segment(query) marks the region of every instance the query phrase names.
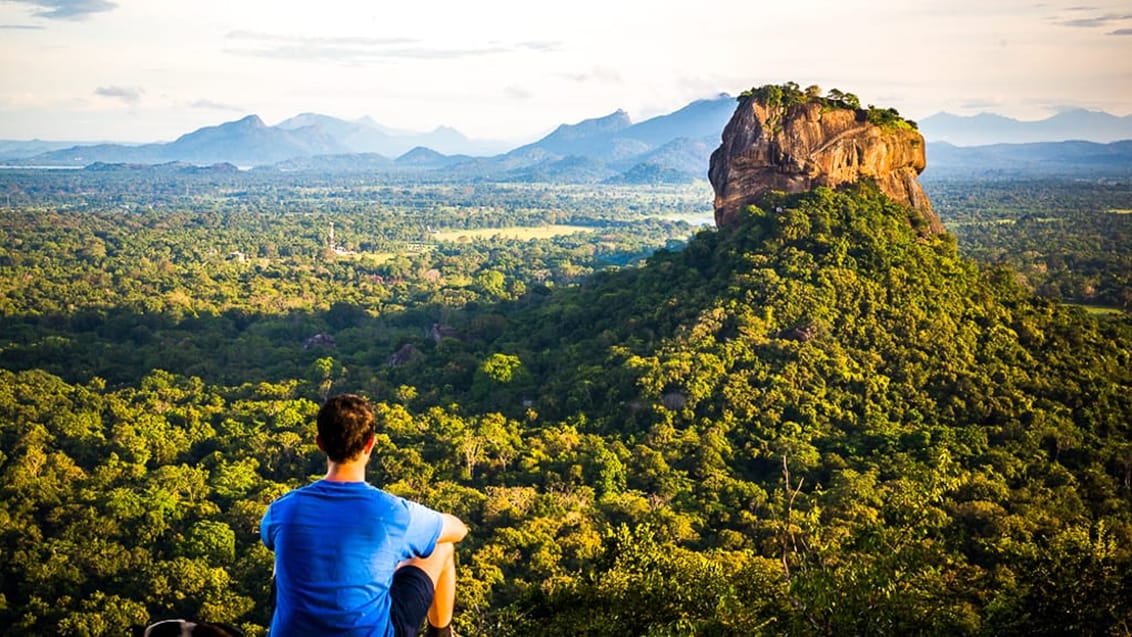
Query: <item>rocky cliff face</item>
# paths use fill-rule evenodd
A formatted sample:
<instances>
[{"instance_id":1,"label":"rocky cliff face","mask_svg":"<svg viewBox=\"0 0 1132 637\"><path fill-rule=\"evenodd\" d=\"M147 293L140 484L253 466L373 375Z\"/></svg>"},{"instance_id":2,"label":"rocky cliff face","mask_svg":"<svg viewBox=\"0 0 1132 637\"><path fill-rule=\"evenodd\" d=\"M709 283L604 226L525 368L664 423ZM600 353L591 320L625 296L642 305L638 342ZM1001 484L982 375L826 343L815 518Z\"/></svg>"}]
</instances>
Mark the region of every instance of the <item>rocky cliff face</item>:
<instances>
[{"instance_id":1,"label":"rocky cliff face","mask_svg":"<svg viewBox=\"0 0 1132 637\"><path fill-rule=\"evenodd\" d=\"M923 215L927 232L940 235L944 229L916 178L925 169L925 144L922 136L910 126L884 126L870 123L862 111L845 108L828 108L817 102L795 104L788 107L767 106L753 96L742 101L724 130L721 145L711 156L709 177L715 191L715 218L718 228L730 225L745 206L756 203L768 191L803 192L819 186L836 187L870 177L886 195Z\"/></svg>"}]
</instances>

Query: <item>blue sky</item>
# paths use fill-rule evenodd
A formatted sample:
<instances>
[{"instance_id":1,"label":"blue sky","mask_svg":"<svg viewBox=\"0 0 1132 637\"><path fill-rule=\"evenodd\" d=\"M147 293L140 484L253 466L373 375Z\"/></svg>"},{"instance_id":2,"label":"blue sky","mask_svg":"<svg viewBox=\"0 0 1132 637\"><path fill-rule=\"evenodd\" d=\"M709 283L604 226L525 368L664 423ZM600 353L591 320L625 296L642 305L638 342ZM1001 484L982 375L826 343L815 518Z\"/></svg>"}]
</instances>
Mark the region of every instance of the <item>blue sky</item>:
<instances>
[{"instance_id":1,"label":"blue sky","mask_svg":"<svg viewBox=\"0 0 1132 637\"><path fill-rule=\"evenodd\" d=\"M1022 119L1040 119L1068 107L1083 107L1123 115L1132 113L1132 2L1073 0L1058 2L959 0L795 0L788 2L685 0L534 2L518 0L383 2L376 0L146 0L0 0L0 139L166 141L200 127L258 113L269 125L305 111L352 119L367 116L388 127L422 132L446 124L474 138L519 142L532 140L559 125L624 109L637 121L678 108L695 99L788 80L854 92L866 103L894 107L915 120L940 111L962 114L994 112Z\"/></svg>"}]
</instances>

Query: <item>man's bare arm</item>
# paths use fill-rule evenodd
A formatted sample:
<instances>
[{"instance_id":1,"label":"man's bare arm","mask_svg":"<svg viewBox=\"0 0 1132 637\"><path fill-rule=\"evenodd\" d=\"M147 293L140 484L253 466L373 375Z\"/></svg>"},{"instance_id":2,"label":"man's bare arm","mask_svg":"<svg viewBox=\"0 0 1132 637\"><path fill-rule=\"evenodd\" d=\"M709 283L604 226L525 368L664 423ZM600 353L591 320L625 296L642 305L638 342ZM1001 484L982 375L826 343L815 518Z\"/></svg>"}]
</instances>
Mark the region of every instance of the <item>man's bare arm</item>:
<instances>
[{"instance_id":1,"label":"man's bare arm","mask_svg":"<svg viewBox=\"0 0 1132 637\"><path fill-rule=\"evenodd\" d=\"M461 541L466 535L468 531L466 525L458 518L450 514L442 513L443 523L441 531L437 541L439 543L449 542L454 543Z\"/></svg>"}]
</instances>

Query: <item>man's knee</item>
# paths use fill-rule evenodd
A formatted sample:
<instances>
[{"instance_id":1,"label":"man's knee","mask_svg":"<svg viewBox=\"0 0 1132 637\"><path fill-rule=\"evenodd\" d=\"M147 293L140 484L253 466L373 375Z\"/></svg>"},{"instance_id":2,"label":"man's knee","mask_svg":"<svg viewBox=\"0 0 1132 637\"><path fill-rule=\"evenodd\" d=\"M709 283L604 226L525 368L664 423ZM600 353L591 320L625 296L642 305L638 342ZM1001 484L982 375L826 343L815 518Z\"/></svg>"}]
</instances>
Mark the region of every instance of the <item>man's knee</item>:
<instances>
[{"instance_id":1,"label":"man's knee","mask_svg":"<svg viewBox=\"0 0 1132 637\"><path fill-rule=\"evenodd\" d=\"M413 565L426 573L435 585L444 571L453 568L455 563L455 548L452 542L443 542L436 545L433 551L428 557L416 558L408 561L404 565Z\"/></svg>"},{"instance_id":2,"label":"man's knee","mask_svg":"<svg viewBox=\"0 0 1132 637\"><path fill-rule=\"evenodd\" d=\"M437 561L442 564L454 561L455 547L453 543L449 542L443 542L436 545L433 552L428 559Z\"/></svg>"}]
</instances>

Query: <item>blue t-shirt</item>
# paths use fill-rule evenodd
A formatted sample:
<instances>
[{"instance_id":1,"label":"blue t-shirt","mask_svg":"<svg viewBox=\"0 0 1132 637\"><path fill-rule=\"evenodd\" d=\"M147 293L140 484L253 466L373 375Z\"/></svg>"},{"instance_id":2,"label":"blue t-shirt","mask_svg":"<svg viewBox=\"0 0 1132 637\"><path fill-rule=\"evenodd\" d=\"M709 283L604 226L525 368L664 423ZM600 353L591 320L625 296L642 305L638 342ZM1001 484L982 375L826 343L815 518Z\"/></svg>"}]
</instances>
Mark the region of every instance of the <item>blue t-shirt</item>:
<instances>
[{"instance_id":1,"label":"blue t-shirt","mask_svg":"<svg viewBox=\"0 0 1132 637\"><path fill-rule=\"evenodd\" d=\"M394 634L389 621L390 601L389 590L397 564L412 557L427 557L434 550L444 522L440 514L419 504L388 494L365 482L336 482L321 480L281 496L270 505L261 523L261 536L265 546L275 552L275 575L278 594L270 632L272 637L324 635L386 637Z\"/></svg>"}]
</instances>

